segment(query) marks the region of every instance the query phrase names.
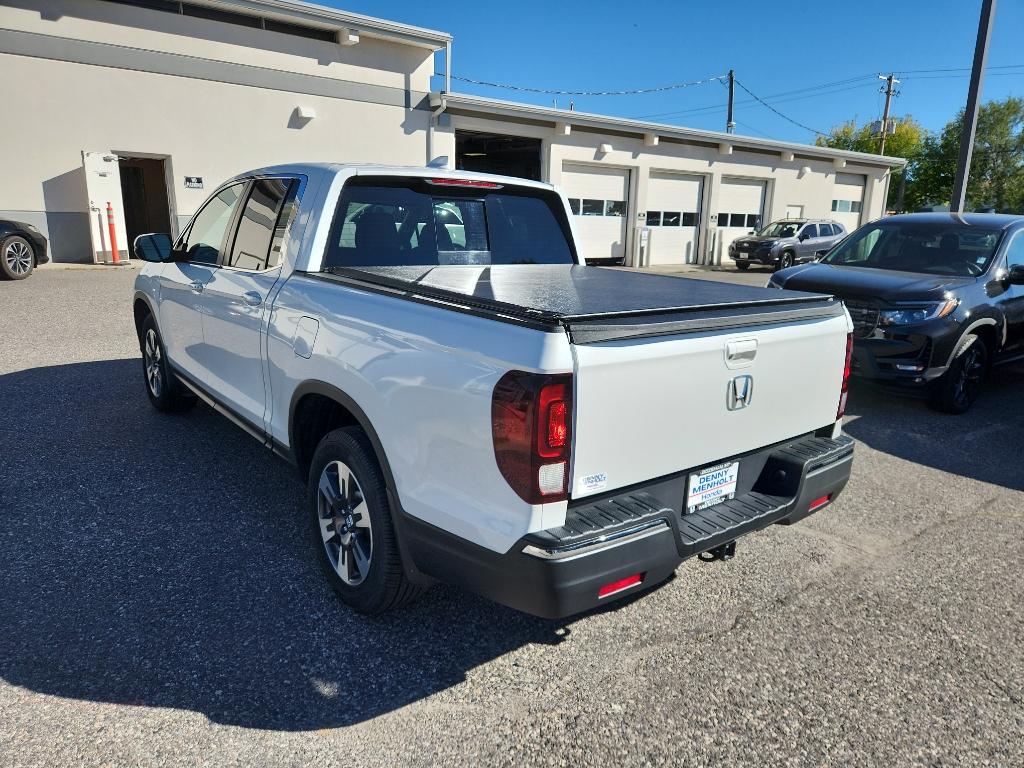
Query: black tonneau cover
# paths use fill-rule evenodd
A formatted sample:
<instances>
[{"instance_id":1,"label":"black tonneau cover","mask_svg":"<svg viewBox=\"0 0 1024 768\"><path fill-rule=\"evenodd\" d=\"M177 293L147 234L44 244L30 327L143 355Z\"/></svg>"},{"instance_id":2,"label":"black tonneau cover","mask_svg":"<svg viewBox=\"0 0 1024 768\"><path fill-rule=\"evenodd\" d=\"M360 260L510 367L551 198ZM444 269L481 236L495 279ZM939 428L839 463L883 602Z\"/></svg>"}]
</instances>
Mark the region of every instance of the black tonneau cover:
<instances>
[{"instance_id":1,"label":"black tonneau cover","mask_svg":"<svg viewBox=\"0 0 1024 768\"><path fill-rule=\"evenodd\" d=\"M352 286L542 329L564 328L574 344L593 343L612 340L725 329L836 316L843 313L842 304L831 296L746 286L660 274L577 265L506 265L484 266L455 265L412 267L338 267L320 276Z\"/></svg>"}]
</instances>

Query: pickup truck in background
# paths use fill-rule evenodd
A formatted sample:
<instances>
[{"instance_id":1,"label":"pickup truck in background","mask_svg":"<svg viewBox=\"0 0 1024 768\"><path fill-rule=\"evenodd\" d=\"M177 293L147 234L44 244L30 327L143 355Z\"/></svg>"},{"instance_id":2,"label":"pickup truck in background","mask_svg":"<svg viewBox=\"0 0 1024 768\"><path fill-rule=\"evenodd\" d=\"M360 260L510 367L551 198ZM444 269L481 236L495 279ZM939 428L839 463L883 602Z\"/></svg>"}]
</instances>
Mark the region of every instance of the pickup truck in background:
<instances>
[{"instance_id":1,"label":"pickup truck in background","mask_svg":"<svg viewBox=\"0 0 1024 768\"><path fill-rule=\"evenodd\" d=\"M832 502L848 482L853 442L840 433L849 373L851 322L840 301L824 296L585 266L577 253L566 199L554 187L525 180L427 168L305 164L268 168L241 175L218 188L173 243L168 235L140 235L134 249L147 263L135 282L134 312L149 399L161 411L184 411L200 398L294 465L307 483L306 511L313 547L331 585L351 609L374 614L398 605L439 579L532 614L562 618L646 589L667 579L685 558L727 559L740 536L775 523L792 523Z\"/></svg>"}]
</instances>

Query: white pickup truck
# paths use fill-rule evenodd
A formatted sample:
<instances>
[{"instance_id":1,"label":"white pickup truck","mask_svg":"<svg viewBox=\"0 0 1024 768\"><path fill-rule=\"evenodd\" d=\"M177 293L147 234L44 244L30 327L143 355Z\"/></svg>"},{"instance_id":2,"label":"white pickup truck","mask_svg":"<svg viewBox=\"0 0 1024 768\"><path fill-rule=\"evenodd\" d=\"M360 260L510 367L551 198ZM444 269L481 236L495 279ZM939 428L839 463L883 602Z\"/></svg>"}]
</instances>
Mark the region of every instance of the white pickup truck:
<instances>
[{"instance_id":1,"label":"white pickup truck","mask_svg":"<svg viewBox=\"0 0 1024 768\"><path fill-rule=\"evenodd\" d=\"M439 579L532 614L562 618L664 582L686 557L730 558L738 537L771 524L794 522L833 501L849 479L853 446L840 432L849 372L851 322L841 303L827 296L585 266L575 244L567 200L550 185L510 178L424 168L304 164L269 168L243 174L219 187L174 241L167 235L140 235L134 252L148 263L135 281L134 310L148 395L156 409L181 412L202 399L298 468L308 485L306 504L313 544L330 583L349 607L368 614L393 608Z\"/></svg>"}]
</instances>

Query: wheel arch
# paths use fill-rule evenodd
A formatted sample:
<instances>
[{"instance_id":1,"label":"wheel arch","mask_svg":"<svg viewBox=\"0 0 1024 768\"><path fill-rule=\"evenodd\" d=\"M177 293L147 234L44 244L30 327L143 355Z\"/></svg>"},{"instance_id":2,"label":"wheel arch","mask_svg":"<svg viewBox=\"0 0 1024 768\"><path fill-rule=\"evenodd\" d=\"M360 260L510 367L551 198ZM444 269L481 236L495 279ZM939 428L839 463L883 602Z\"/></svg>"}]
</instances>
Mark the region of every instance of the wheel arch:
<instances>
[{"instance_id":1,"label":"wheel arch","mask_svg":"<svg viewBox=\"0 0 1024 768\"><path fill-rule=\"evenodd\" d=\"M943 367L949 368L964 338L969 334L974 334L982 338L988 343L991 354L995 355L1002 345L1003 340L999 331L1000 322L990 316L975 320L965 328L953 346Z\"/></svg>"},{"instance_id":2,"label":"wheel arch","mask_svg":"<svg viewBox=\"0 0 1024 768\"><path fill-rule=\"evenodd\" d=\"M147 317L152 317L159 333L159 323L157 314L152 304L149 296L142 292L136 292L133 301L133 315L136 334L141 344L142 326Z\"/></svg>"}]
</instances>

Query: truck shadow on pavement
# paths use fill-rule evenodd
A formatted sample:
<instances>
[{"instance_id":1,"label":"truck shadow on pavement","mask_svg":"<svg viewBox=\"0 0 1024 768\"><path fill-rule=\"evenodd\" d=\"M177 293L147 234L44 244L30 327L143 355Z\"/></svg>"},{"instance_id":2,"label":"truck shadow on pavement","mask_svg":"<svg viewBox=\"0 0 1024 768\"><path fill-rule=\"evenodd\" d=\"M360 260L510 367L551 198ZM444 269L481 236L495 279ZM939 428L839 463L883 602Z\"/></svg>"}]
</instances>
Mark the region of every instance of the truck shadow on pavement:
<instances>
[{"instance_id":1,"label":"truck shadow on pavement","mask_svg":"<svg viewBox=\"0 0 1024 768\"><path fill-rule=\"evenodd\" d=\"M973 408L964 415L948 415L930 410L924 401L885 393L854 381L844 431L869 447L917 464L1014 490L1024 490L1024 472L1021 468L1021 442L1024 435L1024 365L995 367Z\"/></svg>"},{"instance_id":2,"label":"truck shadow on pavement","mask_svg":"<svg viewBox=\"0 0 1024 768\"><path fill-rule=\"evenodd\" d=\"M440 585L413 605L391 615L370 619L351 613L333 596L316 567L302 510L303 487L294 471L204 405L183 416L158 415L145 398L135 358L32 369L0 376L0 508L4 525L0 537L0 674L8 683L46 694L84 700L196 711L219 723L263 729L305 730L355 724L463 682L472 668L525 645L559 643L570 630L564 623L536 619Z\"/></svg>"}]
</instances>

